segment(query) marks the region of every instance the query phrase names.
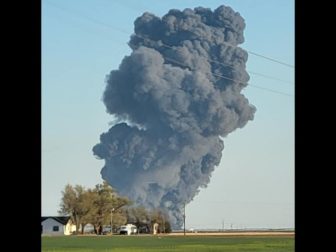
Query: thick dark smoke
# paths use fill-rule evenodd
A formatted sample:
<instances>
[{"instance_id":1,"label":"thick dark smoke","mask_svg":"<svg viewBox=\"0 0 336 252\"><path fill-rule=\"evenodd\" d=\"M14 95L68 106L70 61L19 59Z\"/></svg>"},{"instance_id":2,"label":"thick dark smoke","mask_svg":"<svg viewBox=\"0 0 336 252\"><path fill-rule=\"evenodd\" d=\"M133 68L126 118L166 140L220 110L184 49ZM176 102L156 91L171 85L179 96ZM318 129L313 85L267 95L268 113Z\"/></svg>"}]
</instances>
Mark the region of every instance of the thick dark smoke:
<instances>
[{"instance_id":1,"label":"thick dark smoke","mask_svg":"<svg viewBox=\"0 0 336 252\"><path fill-rule=\"evenodd\" d=\"M220 162L224 146L221 138L238 128L243 127L248 121L253 119L255 109L241 93L249 78L244 66L248 57L247 52L236 46L244 41L243 32L245 26L244 19L229 7L221 6L214 11L201 7L181 11L173 9L161 18L149 13L145 13L134 21L135 28L129 44L133 51L130 56L126 56L117 70L111 71L107 78L107 85L103 97L107 112L117 117L119 122L100 136L100 143L93 147L94 154L106 162L101 172L102 177L118 190L120 194L127 196L136 203L155 208L161 208L168 212L174 229L182 226L182 214L183 204L191 201L201 188L205 188L210 181L211 173Z\"/></svg>"}]
</instances>

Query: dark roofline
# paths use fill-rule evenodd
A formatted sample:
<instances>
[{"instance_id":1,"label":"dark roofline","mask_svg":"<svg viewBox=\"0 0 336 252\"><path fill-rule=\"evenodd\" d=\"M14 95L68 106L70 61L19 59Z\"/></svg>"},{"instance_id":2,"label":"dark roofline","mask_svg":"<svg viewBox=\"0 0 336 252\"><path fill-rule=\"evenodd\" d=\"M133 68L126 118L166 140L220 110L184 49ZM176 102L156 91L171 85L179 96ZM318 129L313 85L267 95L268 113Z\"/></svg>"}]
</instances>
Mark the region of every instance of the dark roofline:
<instances>
[{"instance_id":1,"label":"dark roofline","mask_svg":"<svg viewBox=\"0 0 336 252\"><path fill-rule=\"evenodd\" d=\"M70 219L72 217L68 216L42 216L41 218L41 222L45 221L45 220L50 218L53 219L58 222L64 225L66 225Z\"/></svg>"}]
</instances>

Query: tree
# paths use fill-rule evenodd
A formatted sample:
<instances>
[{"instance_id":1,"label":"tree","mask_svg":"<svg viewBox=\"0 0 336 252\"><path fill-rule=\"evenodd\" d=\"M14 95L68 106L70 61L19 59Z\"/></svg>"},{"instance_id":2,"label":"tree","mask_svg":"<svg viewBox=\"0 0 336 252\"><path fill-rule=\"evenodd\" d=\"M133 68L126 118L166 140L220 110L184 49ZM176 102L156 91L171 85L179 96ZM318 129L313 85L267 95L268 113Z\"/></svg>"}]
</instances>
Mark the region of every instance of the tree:
<instances>
[{"instance_id":1,"label":"tree","mask_svg":"<svg viewBox=\"0 0 336 252\"><path fill-rule=\"evenodd\" d=\"M122 209L123 207L131 204L131 202L128 198L119 196L115 190L104 180L103 184L97 184L94 189L85 189L83 186L77 185L73 187L69 184L66 185L64 191L62 191L62 196L59 213L62 214L70 215L76 226L76 233L80 233L80 225L81 227L81 232L83 235L85 226L90 222L93 226L96 234L102 234L103 225L111 224L111 214L113 214L113 224L125 224L127 219L125 213Z\"/></svg>"},{"instance_id":2,"label":"tree","mask_svg":"<svg viewBox=\"0 0 336 252\"><path fill-rule=\"evenodd\" d=\"M69 184L68 183L65 187L64 191L62 191L62 196L59 213L65 215L70 215L72 219L76 226L76 233L78 233L82 219L87 213L89 210L87 206L85 204L85 195L86 191L84 187L80 185L77 185L74 187Z\"/></svg>"},{"instance_id":3,"label":"tree","mask_svg":"<svg viewBox=\"0 0 336 252\"><path fill-rule=\"evenodd\" d=\"M94 228L96 234L102 234L103 225L110 223L111 211L113 211L119 214L121 213L117 211L124 206L129 205L131 202L126 198L118 196L118 195L108 183L104 180L103 184L97 184L93 190L94 194L93 205L93 211L91 211L88 217L88 221L93 224Z\"/></svg>"},{"instance_id":4,"label":"tree","mask_svg":"<svg viewBox=\"0 0 336 252\"><path fill-rule=\"evenodd\" d=\"M92 189L88 189L83 196L83 202L82 206L84 209L85 214L81 219L81 234L84 234L84 231L85 227L90 221L95 213L94 203L96 199L96 197L95 193Z\"/></svg>"},{"instance_id":5,"label":"tree","mask_svg":"<svg viewBox=\"0 0 336 252\"><path fill-rule=\"evenodd\" d=\"M170 233L171 231L171 226L170 224L168 215L163 212L163 211L159 209L155 209L150 212L151 223L151 229L154 223L158 223L159 225L159 232L164 233Z\"/></svg>"}]
</instances>

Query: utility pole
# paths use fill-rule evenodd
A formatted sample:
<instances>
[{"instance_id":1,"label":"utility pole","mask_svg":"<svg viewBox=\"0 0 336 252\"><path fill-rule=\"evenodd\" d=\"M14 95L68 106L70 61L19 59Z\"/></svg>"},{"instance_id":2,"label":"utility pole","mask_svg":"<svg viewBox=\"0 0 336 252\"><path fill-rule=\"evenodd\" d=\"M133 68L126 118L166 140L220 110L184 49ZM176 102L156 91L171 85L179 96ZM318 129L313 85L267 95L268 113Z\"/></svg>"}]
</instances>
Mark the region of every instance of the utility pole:
<instances>
[{"instance_id":1,"label":"utility pole","mask_svg":"<svg viewBox=\"0 0 336 252\"><path fill-rule=\"evenodd\" d=\"M224 230L224 220L222 220L222 233Z\"/></svg>"},{"instance_id":2,"label":"utility pole","mask_svg":"<svg viewBox=\"0 0 336 252\"><path fill-rule=\"evenodd\" d=\"M112 208L111 211L111 236L113 233L113 214L114 208Z\"/></svg>"},{"instance_id":3,"label":"utility pole","mask_svg":"<svg viewBox=\"0 0 336 252\"><path fill-rule=\"evenodd\" d=\"M184 205L184 211L183 215L184 225L184 237L186 235L185 230L185 217L186 219L185 210L185 202Z\"/></svg>"}]
</instances>

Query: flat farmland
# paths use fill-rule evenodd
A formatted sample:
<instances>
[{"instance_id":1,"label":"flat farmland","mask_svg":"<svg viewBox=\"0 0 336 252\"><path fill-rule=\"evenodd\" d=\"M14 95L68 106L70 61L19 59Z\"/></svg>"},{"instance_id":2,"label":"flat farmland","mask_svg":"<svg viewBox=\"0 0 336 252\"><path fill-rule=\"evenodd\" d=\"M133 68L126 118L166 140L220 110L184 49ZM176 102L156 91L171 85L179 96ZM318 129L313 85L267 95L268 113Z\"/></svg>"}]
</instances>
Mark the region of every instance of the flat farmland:
<instances>
[{"instance_id":1,"label":"flat farmland","mask_svg":"<svg viewBox=\"0 0 336 252\"><path fill-rule=\"evenodd\" d=\"M107 236L78 236L42 237L42 252L107 252L111 251L116 252L143 252L150 251L169 252L173 251L184 252L203 252L207 251L217 252L221 251L230 252L244 251L273 252L294 252L294 232L288 232L284 233L278 232L259 232L255 233L251 232L243 233L190 233L185 236L181 233L165 235L143 235L123 236L119 235Z\"/></svg>"}]
</instances>

